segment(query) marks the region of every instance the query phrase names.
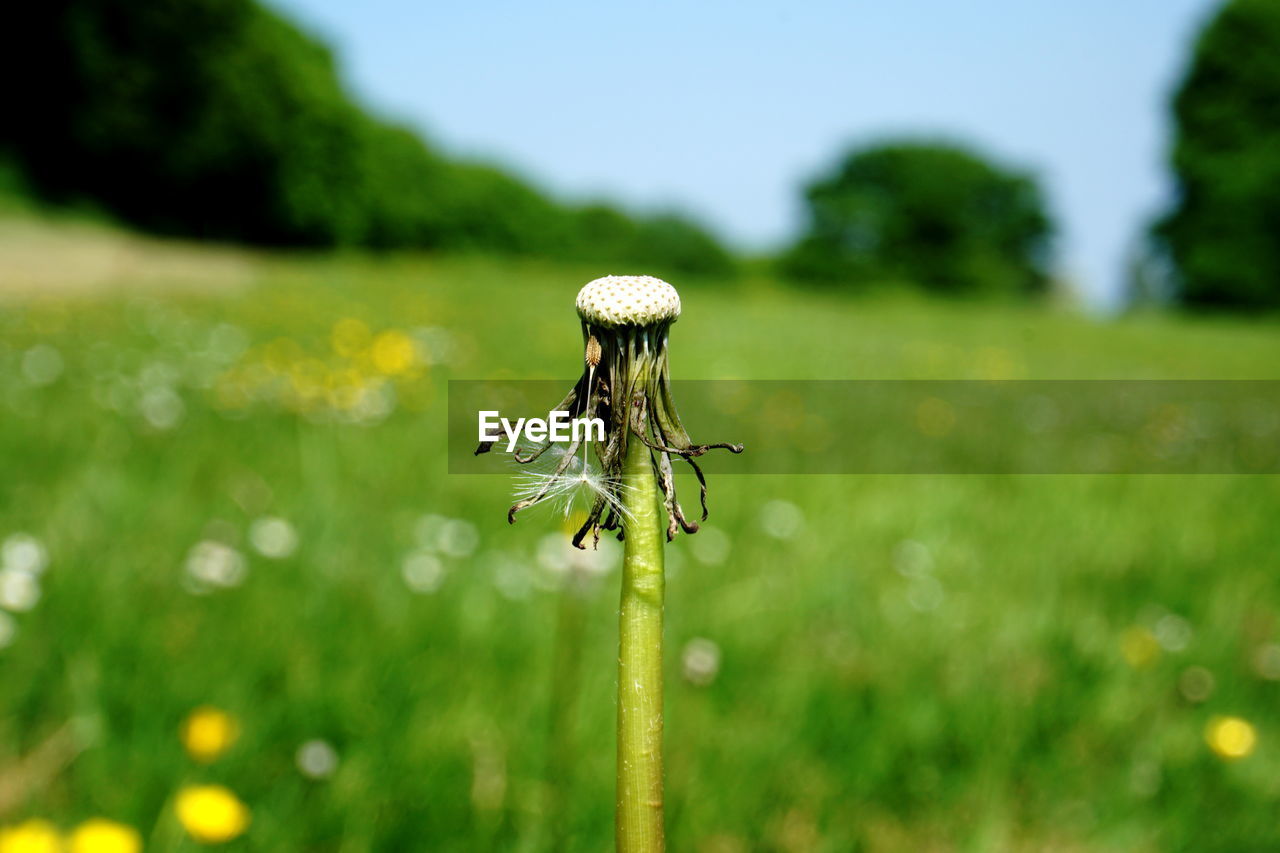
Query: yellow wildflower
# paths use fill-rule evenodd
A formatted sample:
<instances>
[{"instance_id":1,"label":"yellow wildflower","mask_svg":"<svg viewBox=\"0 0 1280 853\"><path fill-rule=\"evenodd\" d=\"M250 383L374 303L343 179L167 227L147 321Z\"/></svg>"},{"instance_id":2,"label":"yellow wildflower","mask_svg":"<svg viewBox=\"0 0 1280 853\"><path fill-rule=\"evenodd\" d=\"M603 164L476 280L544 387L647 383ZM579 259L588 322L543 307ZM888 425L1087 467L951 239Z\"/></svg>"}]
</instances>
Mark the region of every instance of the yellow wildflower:
<instances>
[{"instance_id":1,"label":"yellow wildflower","mask_svg":"<svg viewBox=\"0 0 1280 853\"><path fill-rule=\"evenodd\" d=\"M0 853L61 853L61 839L57 828L50 822L40 819L31 819L12 827L0 828Z\"/></svg>"},{"instance_id":2,"label":"yellow wildflower","mask_svg":"<svg viewBox=\"0 0 1280 853\"><path fill-rule=\"evenodd\" d=\"M217 708L209 706L203 706L194 710L184 722L181 733L184 746L192 758L203 763L212 762L227 750L237 740L239 733L239 726L229 714Z\"/></svg>"},{"instance_id":3,"label":"yellow wildflower","mask_svg":"<svg viewBox=\"0 0 1280 853\"><path fill-rule=\"evenodd\" d=\"M249 825L251 817L248 807L227 788L217 785L186 787L179 792L176 799L176 811L178 819L192 838L203 843L221 843L234 839L243 833Z\"/></svg>"},{"instance_id":4,"label":"yellow wildflower","mask_svg":"<svg viewBox=\"0 0 1280 853\"><path fill-rule=\"evenodd\" d=\"M1236 760L1249 756L1254 750L1257 743L1257 732L1253 725L1240 717L1230 716L1214 716L1208 723L1205 730L1205 739L1209 746L1219 757L1229 760Z\"/></svg>"},{"instance_id":5,"label":"yellow wildflower","mask_svg":"<svg viewBox=\"0 0 1280 853\"><path fill-rule=\"evenodd\" d=\"M372 344L371 356L374 367L380 372L387 375L398 375L404 373L414 366L417 360L417 351L413 339L403 332L396 330L388 330L377 335Z\"/></svg>"},{"instance_id":6,"label":"yellow wildflower","mask_svg":"<svg viewBox=\"0 0 1280 853\"><path fill-rule=\"evenodd\" d=\"M1158 640L1151 631L1143 627L1136 626L1126 629L1121 638L1121 652L1128 664L1135 669L1145 668L1153 664L1159 656L1161 650Z\"/></svg>"},{"instance_id":7,"label":"yellow wildflower","mask_svg":"<svg viewBox=\"0 0 1280 853\"><path fill-rule=\"evenodd\" d=\"M84 822L73 831L68 840L68 853L140 853L142 845L139 833L132 827L106 819L96 818Z\"/></svg>"}]
</instances>

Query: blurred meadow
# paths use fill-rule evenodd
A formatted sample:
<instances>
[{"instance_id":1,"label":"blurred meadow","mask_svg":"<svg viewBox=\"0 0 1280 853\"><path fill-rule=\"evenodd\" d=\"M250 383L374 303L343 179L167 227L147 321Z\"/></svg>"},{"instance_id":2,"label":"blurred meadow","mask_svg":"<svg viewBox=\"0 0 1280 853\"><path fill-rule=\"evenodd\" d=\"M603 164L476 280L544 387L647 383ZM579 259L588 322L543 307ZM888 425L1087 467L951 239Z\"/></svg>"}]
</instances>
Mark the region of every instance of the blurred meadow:
<instances>
[{"instance_id":1,"label":"blurred meadow","mask_svg":"<svg viewBox=\"0 0 1280 853\"><path fill-rule=\"evenodd\" d=\"M443 406L448 378L571 376L580 346L570 300L591 268L461 257L246 253L143 241L105 228L9 215L3 231L24 228L57 246L38 294L9 288L0 304L0 513L6 565L0 577L0 811L12 823L33 814L67 828L97 814L136 828L152 850L181 848L173 797L184 785L223 784L250 809L250 830L227 850L602 850L611 838L617 548L576 557L553 511L506 523L506 477L445 475ZM669 829L674 850L1267 850L1280 843L1280 735L1274 710L1280 690L1280 485L1273 476L717 477L708 528L669 547L667 698ZM1150 316L1103 324L1070 313L886 297L845 304L760 277L732 287L714 280L681 282L686 313L672 333L673 368L685 377L985 378L993 370L1024 378L1276 378L1280 341L1268 323ZM189 712L208 705L228 713L239 736L205 764L186 753L179 732ZM133 245L127 275L85 290L75 256L87 239Z\"/></svg>"}]
</instances>

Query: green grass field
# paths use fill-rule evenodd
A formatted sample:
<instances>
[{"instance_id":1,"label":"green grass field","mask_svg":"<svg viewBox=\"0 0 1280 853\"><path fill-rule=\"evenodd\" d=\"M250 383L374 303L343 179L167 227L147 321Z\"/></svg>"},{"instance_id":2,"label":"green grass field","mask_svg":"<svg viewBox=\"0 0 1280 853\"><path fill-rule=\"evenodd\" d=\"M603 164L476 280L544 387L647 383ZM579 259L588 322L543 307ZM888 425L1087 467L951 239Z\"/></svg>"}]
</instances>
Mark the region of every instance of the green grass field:
<instances>
[{"instance_id":1,"label":"green grass field","mask_svg":"<svg viewBox=\"0 0 1280 853\"><path fill-rule=\"evenodd\" d=\"M562 521L536 509L507 526L510 485L504 478L445 474L445 399L448 378L573 378L579 366L576 288L605 270L476 259L227 256L191 250L152 264L153 246L110 274L84 275L74 234L49 250L40 285L0 292L0 534L11 562L28 564L42 546L49 564L35 587L10 578L0 589L17 610L0 621L0 826L41 816L66 829L97 815L137 827L151 851L190 847L172 813L175 791L194 782L226 784L253 812L249 830L228 851L605 851L612 843L617 565L563 586ZM672 544L667 613L668 833L673 851L1256 851L1280 849L1280 487L1276 477L1181 476L720 477L711 484L711 530ZM672 333L672 369L682 378L1280 378L1280 327L1263 321L1148 317L1102 324L1064 311L892 298L855 300L754 279L737 284L680 281L685 314ZM239 720L240 739L209 765L188 758L178 734L184 717L199 705L219 706ZM298 748L320 739L338 755L332 774L300 772Z\"/></svg>"}]
</instances>

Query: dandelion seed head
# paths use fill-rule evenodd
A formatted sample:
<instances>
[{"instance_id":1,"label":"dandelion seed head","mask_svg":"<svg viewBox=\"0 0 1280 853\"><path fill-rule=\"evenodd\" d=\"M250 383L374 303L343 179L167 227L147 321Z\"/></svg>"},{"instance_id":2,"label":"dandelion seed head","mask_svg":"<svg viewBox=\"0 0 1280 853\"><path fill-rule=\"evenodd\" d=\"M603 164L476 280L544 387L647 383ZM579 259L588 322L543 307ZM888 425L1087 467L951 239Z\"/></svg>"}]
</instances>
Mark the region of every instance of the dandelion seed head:
<instances>
[{"instance_id":1,"label":"dandelion seed head","mask_svg":"<svg viewBox=\"0 0 1280 853\"><path fill-rule=\"evenodd\" d=\"M35 575L12 569L0 569L0 608L14 612L27 612L33 609L40 599L41 588Z\"/></svg>"},{"instance_id":2,"label":"dandelion seed head","mask_svg":"<svg viewBox=\"0 0 1280 853\"><path fill-rule=\"evenodd\" d=\"M48 559L47 552L42 543L34 537L24 533L15 533L6 538L0 549L0 565L6 568L35 575L41 574L46 568Z\"/></svg>"},{"instance_id":3,"label":"dandelion seed head","mask_svg":"<svg viewBox=\"0 0 1280 853\"><path fill-rule=\"evenodd\" d=\"M285 559L294 553L298 544L298 535L292 524L283 518L273 517L263 517L254 521L250 527L249 538L255 550L264 556L273 559Z\"/></svg>"},{"instance_id":4,"label":"dandelion seed head","mask_svg":"<svg viewBox=\"0 0 1280 853\"><path fill-rule=\"evenodd\" d=\"M235 549L219 541L213 540L204 540L194 545L188 555L185 566L191 592L208 592L215 588L233 588L243 583L247 573L247 563L243 555Z\"/></svg>"},{"instance_id":5,"label":"dandelion seed head","mask_svg":"<svg viewBox=\"0 0 1280 853\"><path fill-rule=\"evenodd\" d=\"M579 315L588 322L604 327L631 325L639 326L674 320L679 316L681 308L680 298L675 288L663 280L650 276L606 276L589 282L578 293L576 304Z\"/></svg>"},{"instance_id":6,"label":"dandelion seed head","mask_svg":"<svg viewBox=\"0 0 1280 853\"><path fill-rule=\"evenodd\" d=\"M296 752L295 761L300 773L309 778L318 780L330 777L336 771L339 761L338 753L333 746L324 740L317 739L304 742Z\"/></svg>"}]
</instances>

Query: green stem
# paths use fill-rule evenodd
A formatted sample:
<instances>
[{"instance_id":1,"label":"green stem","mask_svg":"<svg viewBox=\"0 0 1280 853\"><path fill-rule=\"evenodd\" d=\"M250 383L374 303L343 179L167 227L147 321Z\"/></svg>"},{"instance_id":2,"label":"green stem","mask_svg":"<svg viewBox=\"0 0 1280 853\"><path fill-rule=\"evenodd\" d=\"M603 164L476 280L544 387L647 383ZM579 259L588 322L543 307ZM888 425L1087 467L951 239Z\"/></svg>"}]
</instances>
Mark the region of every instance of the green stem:
<instances>
[{"instance_id":1,"label":"green stem","mask_svg":"<svg viewBox=\"0 0 1280 853\"><path fill-rule=\"evenodd\" d=\"M659 853L665 849L663 815L663 691L662 652L664 573L662 529L656 480L649 449L636 436L630 436L623 472L623 493L627 512L620 614L618 698L616 847L619 853Z\"/></svg>"}]
</instances>

